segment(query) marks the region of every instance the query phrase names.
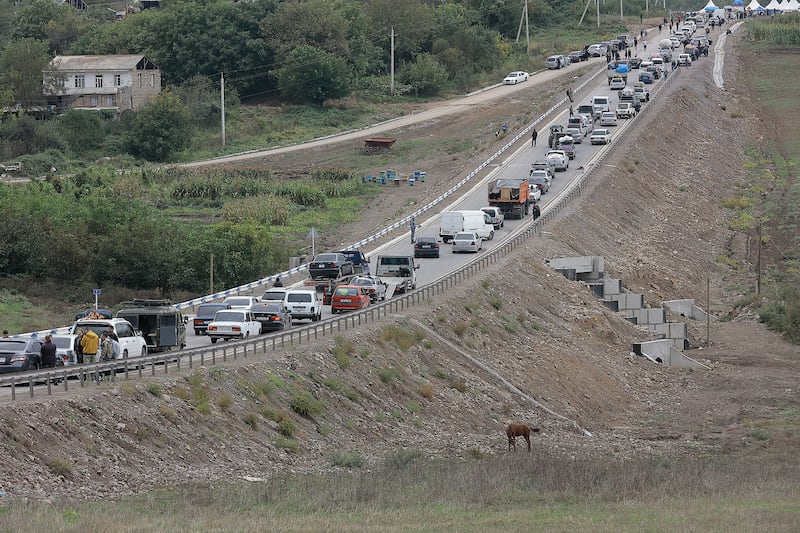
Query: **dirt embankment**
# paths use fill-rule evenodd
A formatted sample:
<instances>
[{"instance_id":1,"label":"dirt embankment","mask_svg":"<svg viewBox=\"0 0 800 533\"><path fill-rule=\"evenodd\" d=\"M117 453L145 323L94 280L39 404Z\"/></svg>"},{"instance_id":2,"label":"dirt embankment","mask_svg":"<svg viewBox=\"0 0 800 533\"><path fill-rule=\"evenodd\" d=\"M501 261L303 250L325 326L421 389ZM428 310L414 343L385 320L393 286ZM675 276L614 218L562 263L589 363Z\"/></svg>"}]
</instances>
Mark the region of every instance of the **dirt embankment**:
<instances>
[{"instance_id":1,"label":"dirt embankment","mask_svg":"<svg viewBox=\"0 0 800 533\"><path fill-rule=\"evenodd\" d=\"M331 468L331 455L344 450L360 454L372 465L399 448L419 449L429 456L466 457L475 452L506 454L503 427L509 421L529 421L543 427L534 444L556 455L608 457L730 453L763 449L771 460L789 460L798 447L790 436L755 442L748 431L754 423L778 409L797 407L797 347L788 346L749 317L711 324L713 347L692 353L712 366L710 371L698 372L660 367L629 354L632 342L646 338L645 333L602 306L581 284L568 281L545 266L546 258L570 254L605 255L608 271L655 305L662 299L688 297L704 300L707 276L711 279L713 312L727 311L731 299L751 280L714 260L721 254L746 259L741 239L727 229L720 199L746 182L741 153L741 134L756 125L737 97L716 90L710 82L710 64L704 61L683 73L667 98L654 101L602 172L593 178L593 188L548 228L549 236L531 241L524 248L438 299L393 320L270 356L268 361L250 361L173 376L94 387L52 400L11 404L0 415L0 448L4 457L2 487L10 496L95 498L143 491L174 483L270 476L275 471L317 471ZM476 147L459 167L484 159L495 141L489 137L500 116L513 128L538 110L521 104L522 97L443 122L414 126L414 136L450 135ZM431 186L379 197L359 225L375 227L392 211L445 188L454 157L426 158ZM594 434L583 436L570 424L537 409L498 379L471 363L467 355L478 359L528 395ZM704 324L692 326L695 341L704 341ZM337 238L345 243L357 228L344 228Z\"/></svg>"}]
</instances>

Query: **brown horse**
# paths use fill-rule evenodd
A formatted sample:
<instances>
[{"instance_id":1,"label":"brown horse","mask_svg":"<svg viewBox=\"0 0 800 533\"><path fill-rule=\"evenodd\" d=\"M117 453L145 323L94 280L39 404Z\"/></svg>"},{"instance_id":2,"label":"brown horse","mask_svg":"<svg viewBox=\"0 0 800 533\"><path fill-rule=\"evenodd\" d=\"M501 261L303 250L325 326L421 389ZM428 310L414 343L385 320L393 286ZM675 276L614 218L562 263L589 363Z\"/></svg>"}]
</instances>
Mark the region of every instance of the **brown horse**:
<instances>
[{"instance_id":1,"label":"brown horse","mask_svg":"<svg viewBox=\"0 0 800 533\"><path fill-rule=\"evenodd\" d=\"M505 431L508 438L508 450L510 451L513 445L515 452L516 450L516 437L521 436L526 440L528 452L531 452L530 433L535 433L540 431L540 428L532 427L526 424L516 423L510 423Z\"/></svg>"}]
</instances>

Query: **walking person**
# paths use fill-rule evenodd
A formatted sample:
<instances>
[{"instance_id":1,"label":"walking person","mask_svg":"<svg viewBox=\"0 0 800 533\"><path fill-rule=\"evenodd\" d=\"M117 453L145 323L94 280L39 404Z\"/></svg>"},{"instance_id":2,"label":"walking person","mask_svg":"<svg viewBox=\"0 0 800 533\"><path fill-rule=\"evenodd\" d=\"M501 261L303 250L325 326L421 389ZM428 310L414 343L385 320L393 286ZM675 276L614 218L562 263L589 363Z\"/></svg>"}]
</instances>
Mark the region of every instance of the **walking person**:
<instances>
[{"instance_id":1,"label":"walking person","mask_svg":"<svg viewBox=\"0 0 800 533\"><path fill-rule=\"evenodd\" d=\"M570 106L569 109L569 115L571 119L574 115L574 113L573 106Z\"/></svg>"},{"instance_id":2,"label":"walking person","mask_svg":"<svg viewBox=\"0 0 800 533\"><path fill-rule=\"evenodd\" d=\"M533 220L537 220L540 217L541 213L540 209L537 203L534 203L533 207L532 208L532 212Z\"/></svg>"},{"instance_id":3,"label":"walking person","mask_svg":"<svg viewBox=\"0 0 800 533\"><path fill-rule=\"evenodd\" d=\"M45 337L45 342L42 346L40 352L40 368L54 368L56 364L56 345L52 341L52 335L48 334Z\"/></svg>"},{"instance_id":4,"label":"walking person","mask_svg":"<svg viewBox=\"0 0 800 533\"><path fill-rule=\"evenodd\" d=\"M415 242L415 231L417 226L416 225L415 218L413 217L412 216L409 224L410 228L410 232L411 242L413 245Z\"/></svg>"},{"instance_id":5,"label":"walking person","mask_svg":"<svg viewBox=\"0 0 800 533\"><path fill-rule=\"evenodd\" d=\"M536 145L538 134L537 130L535 128L532 130L531 137L531 145L532 147L536 147Z\"/></svg>"},{"instance_id":6,"label":"walking person","mask_svg":"<svg viewBox=\"0 0 800 533\"><path fill-rule=\"evenodd\" d=\"M96 359L99 346L100 340L96 333L92 329L87 329L82 336L81 345L85 363L94 363Z\"/></svg>"},{"instance_id":7,"label":"walking person","mask_svg":"<svg viewBox=\"0 0 800 533\"><path fill-rule=\"evenodd\" d=\"M644 40L643 43L643 48L645 52L647 49L647 40Z\"/></svg>"},{"instance_id":8,"label":"walking person","mask_svg":"<svg viewBox=\"0 0 800 533\"><path fill-rule=\"evenodd\" d=\"M573 102L573 96L572 89L573 88L569 87L566 92L566 94L570 102Z\"/></svg>"},{"instance_id":9,"label":"walking person","mask_svg":"<svg viewBox=\"0 0 800 533\"><path fill-rule=\"evenodd\" d=\"M638 39L635 35L634 38L634 48L638 47Z\"/></svg>"}]
</instances>

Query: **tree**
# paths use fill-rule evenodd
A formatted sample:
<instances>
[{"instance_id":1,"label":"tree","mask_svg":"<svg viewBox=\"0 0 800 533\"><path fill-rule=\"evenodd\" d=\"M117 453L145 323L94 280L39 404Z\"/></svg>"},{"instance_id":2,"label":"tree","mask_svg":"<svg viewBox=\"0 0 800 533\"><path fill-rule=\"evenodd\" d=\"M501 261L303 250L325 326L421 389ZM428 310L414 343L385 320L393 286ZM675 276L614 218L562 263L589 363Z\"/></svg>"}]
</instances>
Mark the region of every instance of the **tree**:
<instances>
[{"instance_id":1,"label":"tree","mask_svg":"<svg viewBox=\"0 0 800 533\"><path fill-rule=\"evenodd\" d=\"M438 93L448 85L448 74L445 68L430 54L425 53L418 55L414 62L405 64L399 74L401 82L412 87L417 95L434 95Z\"/></svg>"},{"instance_id":2,"label":"tree","mask_svg":"<svg viewBox=\"0 0 800 533\"><path fill-rule=\"evenodd\" d=\"M153 161L165 161L173 154L186 148L190 145L192 130L192 118L188 109L175 95L168 91L164 91L144 108L136 113L132 121L128 136L128 144L132 154Z\"/></svg>"},{"instance_id":3,"label":"tree","mask_svg":"<svg viewBox=\"0 0 800 533\"><path fill-rule=\"evenodd\" d=\"M284 67L280 69L278 76L281 93L287 98L297 101L305 101L320 105L327 99L338 98L349 94L351 71L343 58L311 46L300 46L289 53Z\"/></svg>"},{"instance_id":4,"label":"tree","mask_svg":"<svg viewBox=\"0 0 800 533\"><path fill-rule=\"evenodd\" d=\"M13 104L20 103L27 107L35 105L44 105L45 99L43 92L42 72L48 64L50 59L47 48L47 44L43 41L38 41L34 39L23 39L10 42L3 50L0 56L0 85L5 89L3 97L8 100L0 103Z\"/></svg>"},{"instance_id":5,"label":"tree","mask_svg":"<svg viewBox=\"0 0 800 533\"><path fill-rule=\"evenodd\" d=\"M373 32L380 36L383 48L388 51L391 31L393 29L396 36L395 45L395 54L398 61L411 61L417 53L430 51L431 36L435 26L432 8L419 0L369 0L365 6L366 10L373 22Z\"/></svg>"}]
</instances>

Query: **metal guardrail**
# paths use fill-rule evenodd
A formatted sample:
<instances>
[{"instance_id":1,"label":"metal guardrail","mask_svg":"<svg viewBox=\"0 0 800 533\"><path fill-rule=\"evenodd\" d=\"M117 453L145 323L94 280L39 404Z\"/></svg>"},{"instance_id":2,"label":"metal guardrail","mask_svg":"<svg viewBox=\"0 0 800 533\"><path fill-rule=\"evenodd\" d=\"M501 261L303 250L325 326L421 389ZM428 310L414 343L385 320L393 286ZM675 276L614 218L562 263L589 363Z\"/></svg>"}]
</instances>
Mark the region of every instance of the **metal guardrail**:
<instances>
[{"instance_id":1,"label":"metal guardrail","mask_svg":"<svg viewBox=\"0 0 800 533\"><path fill-rule=\"evenodd\" d=\"M441 294L462 283L516 250L530 238L535 236L567 206L581 195L588 180L608 156L611 150L603 149L586 166L584 173L560 196L555 204L548 205L539 218L520 226L499 245L460 268L424 286L371 306L363 310L342 315L276 334L201 348L68 367L58 370L27 372L0 377L0 387L10 387L10 400L17 400L17 385L27 385L28 395L33 399L36 383L46 383L46 395L53 395L54 381L61 381L64 391L68 391L70 378L77 378L80 388L92 383L99 383L97 376L107 377L111 380L130 379L132 374L143 380L145 372L154 377L159 364L159 373L168 374L171 367L177 371L232 361L254 355L260 350L264 352L298 346L374 322L391 314L397 314ZM559 106L554 106L514 138L518 139ZM679 68L658 86L656 94L672 83L679 73ZM630 127L621 131L617 139L625 138ZM513 145L513 140L506 147Z\"/></svg>"}]
</instances>

